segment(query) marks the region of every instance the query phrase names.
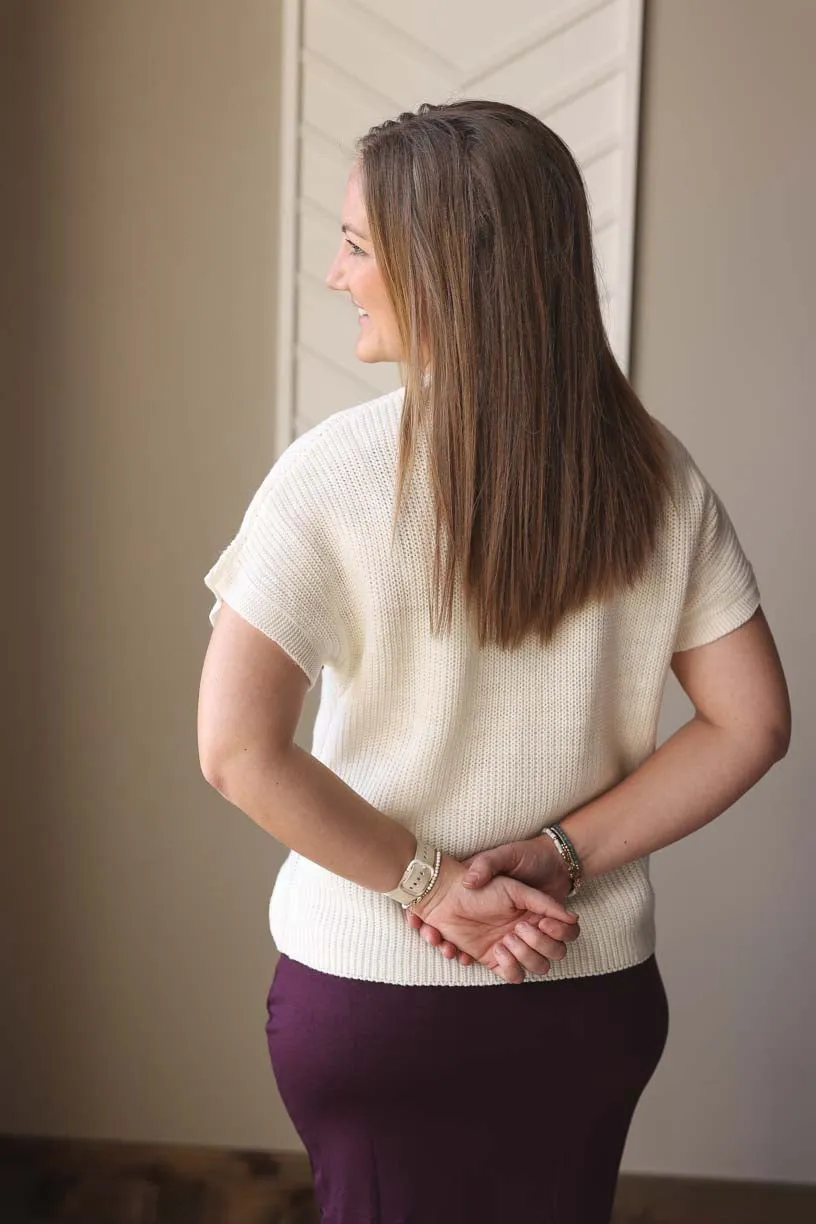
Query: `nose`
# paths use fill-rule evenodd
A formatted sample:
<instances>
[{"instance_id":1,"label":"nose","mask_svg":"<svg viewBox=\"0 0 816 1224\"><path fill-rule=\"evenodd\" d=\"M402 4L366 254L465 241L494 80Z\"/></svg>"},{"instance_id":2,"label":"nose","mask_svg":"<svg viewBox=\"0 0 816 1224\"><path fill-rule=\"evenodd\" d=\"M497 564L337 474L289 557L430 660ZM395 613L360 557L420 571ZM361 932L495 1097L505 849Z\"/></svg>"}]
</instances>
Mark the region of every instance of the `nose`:
<instances>
[{"instance_id":1,"label":"nose","mask_svg":"<svg viewBox=\"0 0 816 1224\"><path fill-rule=\"evenodd\" d=\"M345 279L341 262L341 254L339 251L331 265L325 278L325 283L330 289L341 290L345 288Z\"/></svg>"}]
</instances>

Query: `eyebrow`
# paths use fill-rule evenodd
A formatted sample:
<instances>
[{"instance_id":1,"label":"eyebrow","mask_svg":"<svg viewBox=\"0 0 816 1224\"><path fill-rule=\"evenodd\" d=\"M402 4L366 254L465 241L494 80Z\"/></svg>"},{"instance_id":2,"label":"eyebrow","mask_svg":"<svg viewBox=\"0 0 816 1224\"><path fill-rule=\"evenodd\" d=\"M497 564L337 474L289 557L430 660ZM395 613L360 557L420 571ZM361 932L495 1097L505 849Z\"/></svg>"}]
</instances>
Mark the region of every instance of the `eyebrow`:
<instances>
[{"instance_id":1,"label":"eyebrow","mask_svg":"<svg viewBox=\"0 0 816 1224\"><path fill-rule=\"evenodd\" d=\"M352 233L364 240L362 241L370 242L371 240L369 236L358 230L346 223L342 223L341 230L344 235L350 233Z\"/></svg>"}]
</instances>

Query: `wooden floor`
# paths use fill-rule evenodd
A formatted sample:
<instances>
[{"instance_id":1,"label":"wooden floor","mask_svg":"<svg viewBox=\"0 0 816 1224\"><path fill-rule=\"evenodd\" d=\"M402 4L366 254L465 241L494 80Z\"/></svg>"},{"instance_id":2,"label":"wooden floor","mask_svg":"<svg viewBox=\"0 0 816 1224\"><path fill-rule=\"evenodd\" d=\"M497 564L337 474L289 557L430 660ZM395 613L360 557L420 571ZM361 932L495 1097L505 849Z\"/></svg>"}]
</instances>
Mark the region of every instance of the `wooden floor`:
<instances>
[{"instance_id":1,"label":"wooden floor","mask_svg":"<svg viewBox=\"0 0 816 1224\"><path fill-rule=\"evenodd\" d=\"M0 1140L0 1221L4 1224L272 1224L317 1224L308 1163L302 1155L231 1152L210 1149L14 1138Z\"/></svg>"},{"instance_id":2,"label":"wooden floor","mask_svg":"<svg viewBox=\"0 0 816 1224\"><path fill-rule=\"evenodd\" d=\"M657 1177L630 1175L620 1178L613 1224L816 1224L816 1185L792 1186L783 1184L722 1181L704 1179Z\"/></svg>"},{"instance_id":3,"label":"wooden floor","mask_svg":"<svg viewBox=\"0 0 816 1224\"><path fill-rule=\"evenodd\" d=\"M272 1154L177 1147L0 1137L0 1223L7 1224L318 1224L306 1158L297 1154ZM816 1224L816 1185L806 1187L633 1176L621 1177L613 1224ZM499 1221L495 1224L533 1224L519 1221Z\"/></svg>"}]
</instances>

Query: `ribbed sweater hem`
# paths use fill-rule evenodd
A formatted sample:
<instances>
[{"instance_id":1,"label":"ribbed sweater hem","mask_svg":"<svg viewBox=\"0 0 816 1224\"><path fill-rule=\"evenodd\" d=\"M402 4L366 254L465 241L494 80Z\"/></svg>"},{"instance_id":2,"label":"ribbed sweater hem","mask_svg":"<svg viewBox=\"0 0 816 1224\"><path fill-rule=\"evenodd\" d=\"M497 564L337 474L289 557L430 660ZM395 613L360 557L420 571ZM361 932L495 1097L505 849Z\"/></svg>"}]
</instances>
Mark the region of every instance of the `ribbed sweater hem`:
<instances>
[{"instance_id":1,"label":"ribbed sweater hem","mask_svg":"<svg viewBox=\"0 0 816 1224\"><path fill-rule=\"evenodd\" d=\"M286 956L320 972L346 978L408 986L477 986L505 984L497 975L481 965L464 966L444 958L407 926L401 908L388 898L352 884L293 854L286 861L270 903L270 929L277 948ZM655 951L654 906L646 859L589 882L569 904L581 918L581 936L546 976L529 975L526 981L552 981L617 972L643 962Z\"/></svg>"}]
</instances>

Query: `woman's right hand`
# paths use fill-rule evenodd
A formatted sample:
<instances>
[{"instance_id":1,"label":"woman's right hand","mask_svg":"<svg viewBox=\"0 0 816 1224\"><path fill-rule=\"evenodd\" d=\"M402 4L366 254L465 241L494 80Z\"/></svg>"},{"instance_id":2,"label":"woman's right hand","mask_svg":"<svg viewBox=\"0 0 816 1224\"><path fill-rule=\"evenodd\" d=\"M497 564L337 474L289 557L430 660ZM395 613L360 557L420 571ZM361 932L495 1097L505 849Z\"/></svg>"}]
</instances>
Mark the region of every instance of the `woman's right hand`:
<instances>
[{"instance_id":1,"label":"woman's right hand","mask_svg":"<svg viewBox=\"0 0 816 1224\"><path fill-rule=\"evenodd\" d=\"M512 983L523 982L526 972L545 974L549 969L551 960L564 955L562 944L578 937L578 919L556 900L519 880L499 875L477 888L467 888L464 883L467 867L452 858L443 857L437 884L427 898L413 908L409 917L438 931L443 940ZM549 930L560 932L560 938L540 930L543 921Z\"/></svg>"},{"instance_id":2,"label":"woman's right hand","mask_svg":"<svg viewBox=\"0 0 816 1224\"><path fill-rule=\"evenodd\" d=\"M480 852L465 861L464 865L468 868L465 878L465 886L469 888L481 888L497 875L509 875L561 901L566 900L571 888L571 880L565 862L550 837L543 833L533 838L500 845L490 850Z\"/></svg>"}]
</instances>

